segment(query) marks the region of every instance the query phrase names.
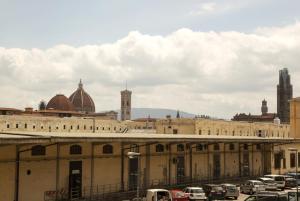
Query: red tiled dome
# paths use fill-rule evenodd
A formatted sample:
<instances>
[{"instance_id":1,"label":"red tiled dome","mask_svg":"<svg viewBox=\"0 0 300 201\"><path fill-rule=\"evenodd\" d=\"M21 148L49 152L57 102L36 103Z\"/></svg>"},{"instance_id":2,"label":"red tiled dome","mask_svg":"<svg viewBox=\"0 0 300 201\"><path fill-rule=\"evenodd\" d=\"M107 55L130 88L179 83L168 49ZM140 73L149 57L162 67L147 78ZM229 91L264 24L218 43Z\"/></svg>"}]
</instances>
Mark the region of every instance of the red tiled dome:
<instances>
[{"instance_id":1,"label":"red tiled dome","mask_svg":"<svg viewBox=\"0 0 300 201\"><path fill-rule=\"evenodd\" d=\"M52 98L48 103L46 107L47 110L52 109L56 110L69 111L74 111L74 107L72 103L71 103L67 97L62 94L58 94Z\"/></svg>"},{"instance_id":2,"label":"red tiled dome","mask_svg":"<svg viewBox=\"0 0 300 201\"><path fill-rule=\"evenodd\" d=\"M95 105L92 99L89 94L84 91L82 81L81 83L81 79L79 85L79 86L77 90L69 97L69 99L74 106L76 111L84 112L88 113L92 113L95 112Z\"/></svg>"}]
</instances>

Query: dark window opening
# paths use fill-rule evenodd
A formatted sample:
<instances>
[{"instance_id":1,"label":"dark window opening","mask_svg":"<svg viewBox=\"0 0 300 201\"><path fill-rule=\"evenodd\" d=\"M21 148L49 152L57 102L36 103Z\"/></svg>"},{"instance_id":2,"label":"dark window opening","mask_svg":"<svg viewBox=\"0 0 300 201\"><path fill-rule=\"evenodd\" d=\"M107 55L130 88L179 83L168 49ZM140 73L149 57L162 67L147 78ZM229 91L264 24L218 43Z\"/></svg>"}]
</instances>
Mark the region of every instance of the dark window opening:
<instances>
[{"instance_id":1,"label":"dark window opening","mask_svg":"<svg viewBox=\"0 0 300 201\"><path fill-rule=\"evenodd\" d=\"M244 150L248 150L248 144L244 144L244 146L243 144Z\"/></svg>"},{"instance_id":2,"label":"dark window opening","mask_svg":"<svg viewBox=\"0 0 300 201\"><path fill-rule=\"evenodd\" d=\"M197 144L196 147L196 151L203 151L203 145L201 144Z\"/></svg>"},{"instance_id":3,"label":"dark window opening","mask_svg":"<svg viewBox=\"0 0 300 201\"><path fill-rule=\"evenodd\" d=\"M182 144L178 144L177 147L177 151L179 152L183 152L184 150L184 145Z\"/></svg>"},{"instance_id":4,"label":"dark window opening","mask_svg":"<svg viewBox=\"0 0 300 201\"><path fill-rule=\"evenodd\" d=\"M290 168L294 168L296 165L296 154L294 153L290 153Z\"/></svg>"},{"instance_id":5,"label":"dark window opening","mask_svg":"<svg viewBox=\"0 0 300 201\"><path fill-rule=\"evenodd\" d=\"M82 147L79 145L73 145L71 146L70 147L70 155L78 155L82 154Z\"/></svg>"},{"instance_id":6,"label":"dark window opening","mask_svg":"<svg viewBox=\"0 0 300 201\"><path fill-rule=\"evenodd\" d=\"M164 152L164 145L160 144L157 144L156 147L156 152Z\"/></svg>"},{"instance_id":7,"label":"dark window opening","mask_svg":"<svg viewBox=\"0 0 300 201\"><path fill-rule=\"evenodd\" d=\"M33 146L31 150L31 155L34 156L38 156L45 155L46 153L46 148L44 146L40 145L35 145L37 146Z\"/></svg>"},{"instance_id":8,"label":"dark window opening","mask_svg":"<svg viewBox=\"0 0 300 201\"><path fill-rule=\"evenodd\" d=\"M235 148L234 144L230 144L229 147L230 150L234 150Z\"/></svg>"},{"instance_id":9,"label":"dark window opening","mask_svg":"<svg viewBox=\"0 0 300 201\"><path fill-rule=\"evenodd\" d=\"M139 151L139 146L137 144L133 144L131 145L130 146L130 150L131 152L135 152L138 153Z\"/></svg>"},{"instance_id":10,"label":"dark window opening","mask_svg":"<svg viewBox=\"0 0 300 201\"><path fill-rule=\"evenodd\" d=\"M214 150L216 151L220 150L220 148L219 144L214 144Z\"/></svg>"},{"instance_id":11,"label":"dark window opening","mask_svg":"<svg viewBox=\"0 0 300 201\"><path fill-rule=\"evenodd\" d=\"M274 153L274 168L276 169L280 169L281 167L281 154L280 153L276 153L275 155Z\"/></svg>"},{"instance_id":12,"label":"dark window opening","mask_svg":"<svg viewBox=\"0 0 300 201\"><path fill-rule=\"evenodd\" d=\"M103 147L103 154L113 154L113 146L109 144L105 145Z\"/></svg>"}]
</instances>

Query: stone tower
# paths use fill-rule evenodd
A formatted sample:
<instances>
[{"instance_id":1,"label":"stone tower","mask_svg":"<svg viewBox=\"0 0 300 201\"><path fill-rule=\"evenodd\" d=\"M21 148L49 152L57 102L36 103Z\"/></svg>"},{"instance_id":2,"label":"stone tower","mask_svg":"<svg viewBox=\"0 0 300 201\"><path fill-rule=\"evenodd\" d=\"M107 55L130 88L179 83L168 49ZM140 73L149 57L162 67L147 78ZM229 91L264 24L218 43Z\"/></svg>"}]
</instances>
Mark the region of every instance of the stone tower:
<instances>
[{"instance_id":1,"label":"stone tower","mask_svg":"<svg viewBox=\"0 0 300 201\"><path fill-rule=\"evenodd\" d=\"M131 96L132 92L128 90L127 91L127 87L125 90L121 91L121 120L123 121L132 119L131 118Z\"/></svg>"},{"instance_id":2,"label":"stone tower","mask_svg":"<svg viewBox=\"0 0 300 201\"><path fill-rule=\"evenodd\" d=\"M264 115L268 113L268 111L267 100L266 102L265 98L262 102L261 111L263 116Z\"/></svg>"},{"instance_id":3,"label":"stone tower","mask_svg":"<svg viewBox=\"0 0 300 201\"><path fill-rule=\"evenodd\" d=\"M293 95L293 86L291 85L290 76L287 68L285 68L279 71L279 83L277 86L277 114L282 123L289 123L290 121L290 105L289 101L292 99Z\"/></svg>"}]
</instances>

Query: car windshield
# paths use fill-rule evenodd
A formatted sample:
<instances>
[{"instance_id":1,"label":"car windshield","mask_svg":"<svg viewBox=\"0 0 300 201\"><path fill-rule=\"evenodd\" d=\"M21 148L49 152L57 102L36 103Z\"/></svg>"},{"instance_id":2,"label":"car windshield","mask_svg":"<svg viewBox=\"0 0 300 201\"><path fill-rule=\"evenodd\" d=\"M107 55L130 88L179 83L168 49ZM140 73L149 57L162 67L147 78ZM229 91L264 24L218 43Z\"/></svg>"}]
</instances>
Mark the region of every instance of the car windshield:
<instances>
[{"instance_id":1,"label":"car windshield","mask_svg":"<svg viewBox=\"0 0 300 201\"><path fill-rule=\"evenodd\" d=\"M277 181L284 181L285 180L284 177L275 177L274 180Z\"/></svg>"},{"instance_id":2,"label":"car windshield","mask_svg":"<svg viewBox=\"0 0 300 201\"><path fill-rule=\"evenodd\" d=\"M230 190L236 190L238 188L235 186L227 186L226 188Z\"/></svg>"},{"instance_id":3,"label":"car windshield","mask_svg":"<svg viewBox=\"0 0 300 201\"><path fill-rule=\"evenodd\" d=\"M203 190L201 189L191 189L191 193L203 193Z\"/></svg>"},{"instance_id":4,"label":"car windshield","mask_svg":"<svg viewBox=\"0 0 300 201\"><path fill-rule=\"evenodd\" d=\"M222 191L224 189L222 187L218 186L214 186L213 188L212 186L212 190L217 191Z\"/></svg>"}]
</instances>

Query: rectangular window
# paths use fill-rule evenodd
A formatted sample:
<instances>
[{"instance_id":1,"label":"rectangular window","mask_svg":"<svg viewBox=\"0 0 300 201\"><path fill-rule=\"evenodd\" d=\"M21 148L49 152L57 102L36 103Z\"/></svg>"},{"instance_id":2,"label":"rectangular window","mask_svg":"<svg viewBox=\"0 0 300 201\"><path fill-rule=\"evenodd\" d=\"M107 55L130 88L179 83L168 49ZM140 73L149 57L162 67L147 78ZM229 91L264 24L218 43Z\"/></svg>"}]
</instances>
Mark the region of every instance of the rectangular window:
<instances>
[{"instance_id":1,"label":"rectangular window","mask_svg":"<svg viewBox=\"0 0 300 201\"><path fill-rule=\"evenodd\" d=\"M178 130L177 129L173 129L173 134L178 134Z\"/></svg>"},{"instance_id":2,"label":"rectangular window","mask_svg":"<svg viewBox=\"0 0 300 201\"><path fill-rule=\"evenodd\" d=\"M300 153L298 153L297 164L298 162L298 167L300 167Z\"/></svg>"},{"instance_id":3,"label":"rectangular window","mask_svg":"<svg viewBox=\"0 0 300 201\"><path fill-rule=\"evenodd\" d=\"M280 169L281 167L281 154L280 153L276 153L275 155L274 153L274 168L276 169Z\"/></svg>"},{"instance_id":4,"label":"rectangular window","mask_svg":"<svg viewBox=\"0 0 300 201\"><path fill-rule=\"evenodd\" d=\"M296 154L294 153L290 153L290 168L294 168L296 165Z\"/></svg>"}]
</instances>

